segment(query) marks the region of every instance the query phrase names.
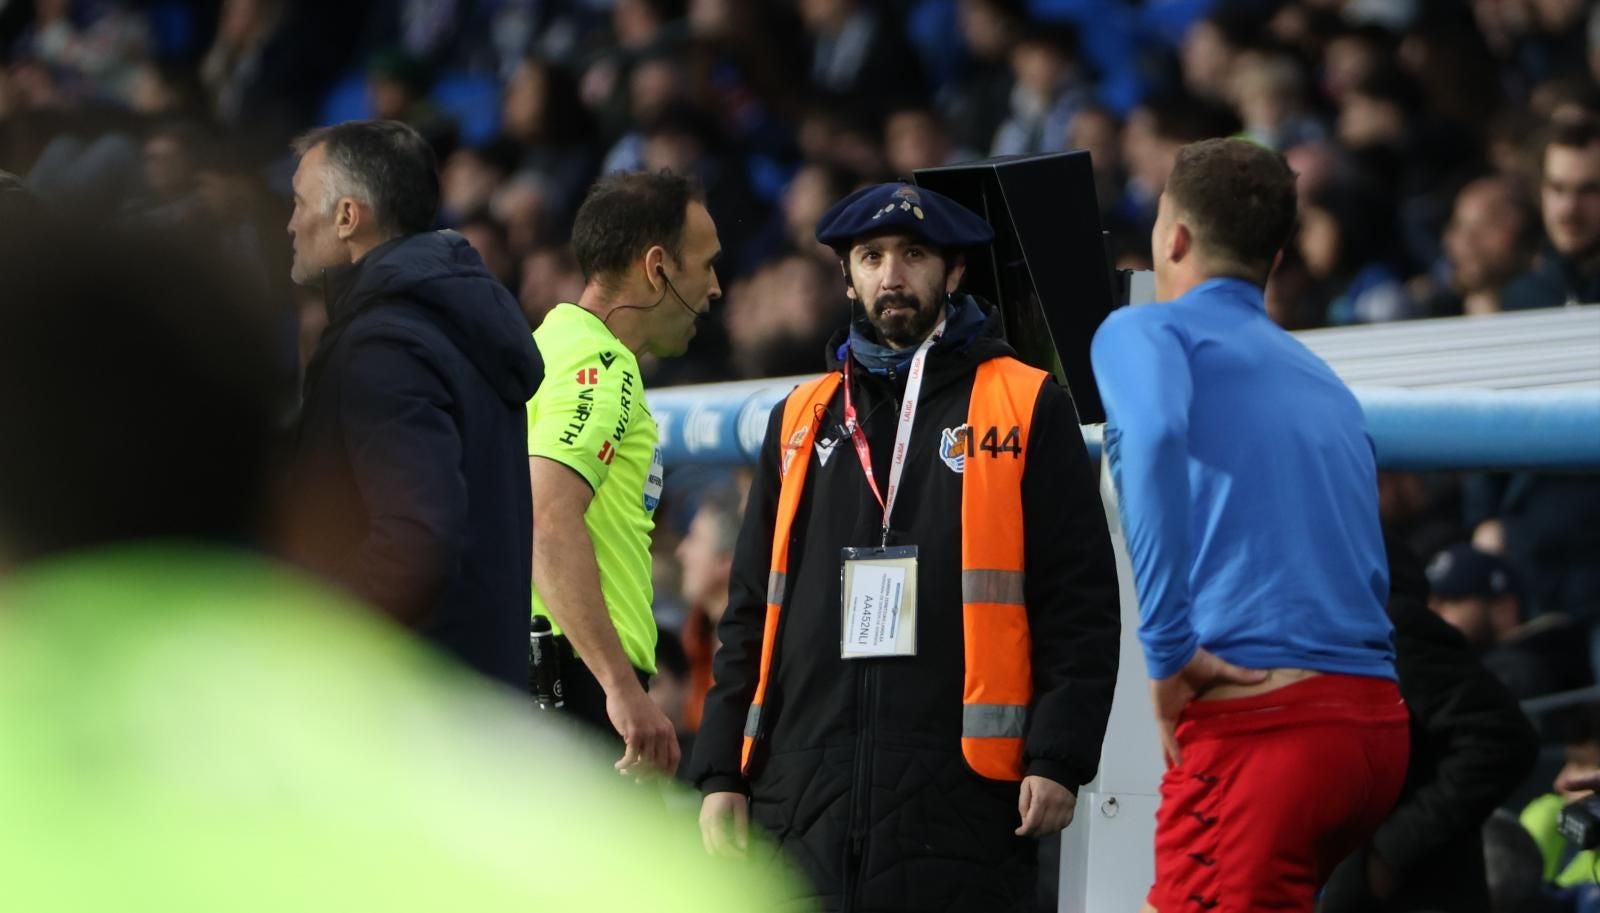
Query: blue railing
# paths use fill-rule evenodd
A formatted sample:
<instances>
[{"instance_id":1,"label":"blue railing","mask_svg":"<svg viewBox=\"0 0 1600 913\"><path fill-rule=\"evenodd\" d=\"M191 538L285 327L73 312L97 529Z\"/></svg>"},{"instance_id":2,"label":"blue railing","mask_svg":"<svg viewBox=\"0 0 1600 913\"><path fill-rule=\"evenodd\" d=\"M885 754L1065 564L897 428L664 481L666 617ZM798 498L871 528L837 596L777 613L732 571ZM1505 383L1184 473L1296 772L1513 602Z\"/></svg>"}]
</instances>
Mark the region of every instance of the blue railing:
<instances>
[{"instance_id":1,"label":"blue railing","mask_svg":"<svg viewBox=\"0 0 1600 913\"><path fill-rule=\"evenodd\" d=\"M1560 472L1600 472L1600 389L1486 391L1382 388L1357 388L1382 468L1400 470L1466 469L1521 469ZM665 388L649 394L650 408L660 427L667 466L751 463L759 451L770 411L802 377L747 382ZM1100 427L1087 425L1083 430L1091 449L1098 451Z\"/></svg>"}]
</instances>

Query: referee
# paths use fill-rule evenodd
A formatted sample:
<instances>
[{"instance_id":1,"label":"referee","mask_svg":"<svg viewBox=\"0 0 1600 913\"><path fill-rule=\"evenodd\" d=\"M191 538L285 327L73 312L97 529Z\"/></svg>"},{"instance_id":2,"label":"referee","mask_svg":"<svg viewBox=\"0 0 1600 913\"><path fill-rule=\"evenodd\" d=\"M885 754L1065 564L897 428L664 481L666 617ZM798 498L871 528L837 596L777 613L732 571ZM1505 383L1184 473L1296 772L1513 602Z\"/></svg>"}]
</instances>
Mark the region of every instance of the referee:
<instances>
[{"instance_id":1,"label":"referee","mask_svg":"<svg viewBox=\"0 0 1600 913\"><path fill-rule=\"evenodd\" d=\"M565 706L571 714L619 741L624 753L616 767L630 775L648 767L671 775L681 756L673 725L645 691L654 667L657 631L652 612L650 536L663 478L658 428L648 410L637 357L646 353L659 357L682 355L694 334L695 323L721 294L715 268L720 246L713 221L688 178L662 173L617 173L601 179L590 190L577 215L571 242L587 283L578 303L561 303L548 314L533 335L547 365L546 381L528 405L528 446L535 530L533 542L533 612L550 618L561 650Z\"/></svg>"}]
</instances>

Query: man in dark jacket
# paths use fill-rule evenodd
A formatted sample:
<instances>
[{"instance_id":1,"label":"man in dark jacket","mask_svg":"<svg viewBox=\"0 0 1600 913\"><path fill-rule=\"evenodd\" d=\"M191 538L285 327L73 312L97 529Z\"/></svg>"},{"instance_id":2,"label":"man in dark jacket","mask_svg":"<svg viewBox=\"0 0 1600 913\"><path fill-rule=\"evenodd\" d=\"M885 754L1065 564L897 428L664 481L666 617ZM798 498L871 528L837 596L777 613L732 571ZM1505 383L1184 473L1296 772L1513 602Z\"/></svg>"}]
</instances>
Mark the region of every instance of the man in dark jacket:
<instances>
[{"instance_id":1,"label":"man in dark jacket","mask_svg":"<svg viewBox=\"0 0 1600 913\"><path fill-rule=\"evenodd\" d=\"M531 597L531 522L529 478L522 454L526 433L525 404L543 377L540 359L517 304L462 237L452 232L429 232L440 199L434 156L425 141L409 127L395 122L354 122L314 131L295 143L301 158L294 180L295 209L288 229L294 240L293 280L323 289L329 321L307 368L294 477L324 509L317 518L290 532L290 553L488 677L513 685L526 684L528 607Z\"/></svg>"},{"instance_id":2,"label":"man in dark jacket","mask_svg":"<svg viewBox=\"0 0 1600 913\"><path fill-rule=\"evenodd\" d=\"M1001 336L1001 316L957 289L965 266L961 250L991 241L990 226L949 199L922 188L888 183L856 192L823 216L816 237L838 250L860 315L829 347L831 373L802 386L772 414L736 553L714 676L688 776L705 793L701 833L712 852L742 852L751 817L810 879L814 902L832 912L1030 910L1036 882L1036 840L1069 824L1078 787L1095 777L1119 659L1118 588L1103 508L1069 395L1044 374L1022 364ZM992 424L997 376L1017 399L1013 418Z\"/></svg>"},{"instance_id":3,"label":"man in dark jacket","mask_svg":"<svg viewBox=\"0 0 1600 913\"><path fill-rule=\"evenodd\" d=\"M1391 535L1385 535L1392 583L1387 611L1394 626L1399 687L1411 714L1411 751L1405 785L1398 803L1367 845L1342 863L1327 883L1319 913L1406 913L1423 910L1445 913L1490 913L1481 830L1489 816L1531 771L1538 755L1538 738L1511 693L1480 663L1476 651L1452 626L1428 608L1429 582L1415 556Z\"/></svg>"},{"instance_id":4,"label":"man in dark jacket","mask_svg":"<svg viewBox=\"0 0 1600 913\"><path fill-rule=\"evenodd\" d=\"M1549 244L1534 269L1511 281L1502 292L1502 310L1518 310L1595 302L1600 299L1600 119L1587 117L1553 123L1543 151L1541 183L1541 212Z\"/></svg>"}]
</instances>

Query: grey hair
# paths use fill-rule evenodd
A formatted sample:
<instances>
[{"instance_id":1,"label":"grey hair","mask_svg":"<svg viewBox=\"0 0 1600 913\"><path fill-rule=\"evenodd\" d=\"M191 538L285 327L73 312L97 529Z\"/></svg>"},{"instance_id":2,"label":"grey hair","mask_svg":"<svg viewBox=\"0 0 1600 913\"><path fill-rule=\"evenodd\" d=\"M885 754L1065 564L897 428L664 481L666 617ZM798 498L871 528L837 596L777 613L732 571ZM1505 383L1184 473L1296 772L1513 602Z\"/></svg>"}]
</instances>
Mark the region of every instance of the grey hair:
<instances>
[{"instance_id":1,"label":"grey hair","mask_svg":"<svg viewBox=\"0 0 1600 913\"><path fill-rule=\"evenodd\" d=\"M340 199L348 197L377 211L374 195L369 185L356 170L348 155L334 156L330 150L327 160L327 166L319 208L320 213L324 216L332 216ZM302 156L310 150L295 150Z\"/></svg>"},{"instance_id":2,"label":"grey hair","mask_svg":"<svg viewBox=\"0 0 1600 913\"><path fill-rule=\"evenodd\" d=\"M324 215L331 215L340 199L351 198L370 208L381 231L388 236L418 233L430 229L438 210L440 193L435 154L427 141L410 126L394 121L354 121L313 130L295 139L292 146L297 155L302 157L319 146L325 149L327 168L322 199L317 201Z\"/></svg>"}]
</instances>

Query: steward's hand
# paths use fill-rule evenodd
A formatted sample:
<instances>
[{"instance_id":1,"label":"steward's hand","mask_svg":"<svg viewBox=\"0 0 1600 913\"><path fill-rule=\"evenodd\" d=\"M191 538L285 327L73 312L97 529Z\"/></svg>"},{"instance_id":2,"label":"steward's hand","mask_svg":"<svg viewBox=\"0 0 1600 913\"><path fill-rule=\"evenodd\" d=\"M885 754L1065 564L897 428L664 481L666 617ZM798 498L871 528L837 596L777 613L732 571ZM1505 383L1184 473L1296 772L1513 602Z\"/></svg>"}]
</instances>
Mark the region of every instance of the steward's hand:
<instances>
[{"instance_id":1,"label":"steward's hand","mask_svg":"<svg viewBox=\"0 0 1600 913\"><path fill-rule=\"evenodd\" d=\"M705 849L710 855L737 858L743 858L748 846L748 800L743 794L736 792L715 792L705 796L699 818L699 824Z\"/></svg>"},{"instance_id":2,"label":"steward's hand","mask_svg":"<svg viewBox=\"0 0 1600 913\"><path fill-rule=\"evenodd\" d=\"M1019 813L1021 817L1021 826L1014 832L1019 836L1042 837L1062 830L1071 822L1075 811L1076 797L1064 786L1043 776L1028 776L1022 781L1019 798Z\"/></svg>"}]
</instances>

